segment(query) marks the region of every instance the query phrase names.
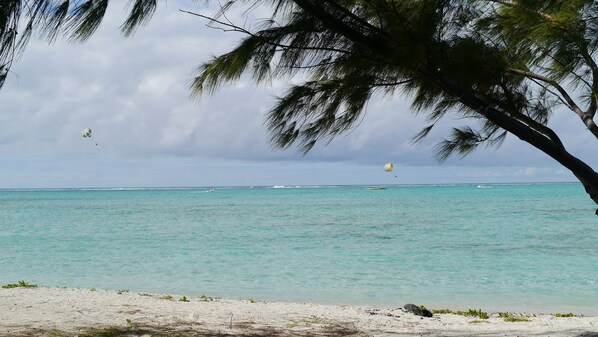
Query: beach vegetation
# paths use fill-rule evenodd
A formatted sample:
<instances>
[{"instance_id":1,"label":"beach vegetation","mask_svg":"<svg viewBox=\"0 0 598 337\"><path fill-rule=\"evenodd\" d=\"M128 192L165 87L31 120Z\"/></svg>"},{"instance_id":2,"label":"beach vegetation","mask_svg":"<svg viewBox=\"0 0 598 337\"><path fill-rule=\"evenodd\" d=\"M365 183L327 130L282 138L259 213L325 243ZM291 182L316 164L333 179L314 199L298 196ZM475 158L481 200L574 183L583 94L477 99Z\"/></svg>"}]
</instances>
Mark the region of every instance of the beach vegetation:
<instances>
[{"instance_id":1,"label":"beach vegetation","mask_svg":"<svg viewBox=\"0 0 598 337\"><path fill-rule=\"evenodd\" d=\"M488 321L487 320L475 319L477 320L473 320L468 323L473 324L477 324L484 323L488 323Z\"/></svg>"},{"instance_id":2,"label":"beach vegetation","mask_svg":"<svg viewBox=\"0 0 598 337\"><path fill-rule=\"evenodd\" d=\"M6 289L17 288L34 288L38 287L37 284L32 284L27 282L23 280L21 280L16 283L8 284L2 286L2 288Z\"/></svg>"},{"instance_id":3,"label":"beach vegetation","mask_svg":"<svg viewBox=\"0 0 598 337\"><path fill-rule=\"evenodd\" d=\"M458 311L460 310L455 311L448 309L441 309L437 310L432 310L432 313L437 314L451 314L465 316L473 317L477 317L481 319L488 319L489 317L488 313L481 310L482 309L475 310L477 309L470 309L467 311Z\"/></svg>"},{"instance_id":4,"label":"beach vegetation","mask_svg":"<svg viewBox=\"0 0 598 337\"><path fill-rule=\"evenodd\" d=\"M454 314L454 312L452 310L448 309L435 309L437 310L432 310L432 313L435 314Z\"/></svg>"},{"instance_id":5,"label":"beach vegetation","mask_svg":"<svg viewBox=\"0 0 598 337\"><path fill-rule=\"evenodd\" d=\"M91 287L90 291L94 292L98 290L96 288L92 288Z\"/></svg>"},{"instance_id":6,"label":"beach vegetation","mask_svg":"<svg viewBox=\"0 0 598 337\"><path fill-rule=\"evenodd\" d=\"M501 318L506 322L530 322L530 318L529 320L525 315L521 314L515 314L507 312L499 312L498 314L500 318Z\"/></svg>"},{"instance_id":7,"label":"beach vegetation","mask_svg":"<svg viewBox=\"0 0 598 337\"><path fill-rule=\"evenodd\" d=\"M185 296L181 296L183 297L180 297L179 301L184 302L189 302L189 299Z\"/></svg>"},{"instance_id":8,"label":"beach vegetation","mask_svg":"<svg viewBox=\"0 0 598 337\"><path fill-rule=\"evenodd\" d=\"M130 291L127 289L121 289L116 291L118 295L119 294L127 293Z\"/></svg>"},{"instance_id":9,"label":"beach vegetation","mask_svg":"<svg viewBox=\"0 0 598 337\"><path fill-rule=\"evenodd\" d=\"M251 303L257 303L257 300L251 298L247 300L250 302Z\"/></svg>"},{"instance_id":10,"label":"beach vegetation","mask_svg":"<svg viewBox=\"0 0 598 337\"><path fill-rule=\"evenodd\" d=\"M474 309L470 309L463 315L467 316L471 316L478 317L481 319L488 319L489 317L488 313L486 312L484 312L480 309L476 310Z\"/></svg>"},{"instance_id":11,"label":"beach vegetation","mask_svg":"<svg viewBox=\"0 0 598 337\"><path fill-rule=\"evenodd\" d=\"M531 320L525 317L516 317L512 316L514 317L506 317L502 319L506 322L530 322Z\"/></svg>"},{"instance_id":12,"label":"beach vegetation","mask_svg":"<svg viewBox=\"0 0 598 337\"><path fill-rule=\"evenodd\" d=\"M202 64L191 84L192 96L212 94L223 85L250 78L259 84L281 79L293 84L276 101L264 118L274 147L285 149L295 145L303 153L307 153L317 144L327 143L358 126L372 97L401 95L411 99L413 114L425 114L426 126L413 137L414 144L427 137L443 118L460 119L466 124L454 128L435 146L437 158L442 162L452 156L464 157L480 147L499 147L508 135L525 142L563 166L580 181L591 200L598 204L598 171L569 149L549 122L555 113L569 113L573 118L568 122L598 140L598 126L594 121L598 107L598 33L598 4L594 1L409 1L257 0L239 1L233 0L218 8L213 16L187 11L183 12L205 20L212 27L244 36L232 49ZM15 0L0 9L0 86L4 84L13 63L23 51L34 31L51 41L63 35L74 41L86 41L99 28L110 1L65 1L59 6L48 5L47 1ZM121 28L123 34L130 37L138 27L145 25L157 9L159 1L134 1ZM246 22L255 12L266 13L267 20ZM228 16L235 11L245 13L243 17Z\"/></svg>"},{"instance_id":13,"label":"beach vegetation","mask_svg":"<svg viewBox=\"0 0 598 337\"><path fill-rule=\"evenodd\" d=\"M172 295L162 295L164 296L160 296L160 299L166 300L173 301L174 299Z\"/></svg>"},{"instance_id":14,"label":"beach vegetation","mask_svg":"<svg viewBox=\"0 0 598 337\"><path fill-rule=\"evenodd\" d=\"M209 296L207 296L204 294L203 294L199 297L200 301L206 302L210 302L214 301L214 298Z\"/></svg>"},{"instance_id":15,"label":"beach vegetation","mask_svg":"<svg viewBox=\"0 0 598 337\"><path fill-rule=\"evenodd\" d=\"M557 313L553 316L558 317L578 317L578 315L571 313Z\"/></svg>"}]
</instances>

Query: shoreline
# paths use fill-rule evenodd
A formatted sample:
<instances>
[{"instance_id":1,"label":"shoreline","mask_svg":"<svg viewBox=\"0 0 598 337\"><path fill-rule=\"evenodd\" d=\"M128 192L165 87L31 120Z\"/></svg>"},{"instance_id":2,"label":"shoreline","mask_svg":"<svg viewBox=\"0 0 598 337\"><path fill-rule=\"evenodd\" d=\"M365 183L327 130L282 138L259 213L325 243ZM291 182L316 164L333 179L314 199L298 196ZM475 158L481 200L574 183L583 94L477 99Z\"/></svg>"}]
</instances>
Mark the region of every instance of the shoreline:
<instances>
[{"instance_id":1,"label":"shoreline","mask_svg":"<svg viewBox=\"0 0 598 337\"><path fill-rule=\"evenodd\" d=\"M87 336L84 332L90 329L122 329L120 336L166 336L174 334L181 336L392 336L400 335L411 336L425 335L430 336L549 336L566 337L598 336L598 316L566 317L557 317L553 314L513 314L521 320L507 321L497 313L488 312L488 319L451 314L436 314L431 319L417 316L401 308L387 308L366 306L336 305L222 299L218 298L174 295L91 289L38 287L26 288L0 289L0 336L50 336L54 337Z\"/></svg>"}]
</instances>

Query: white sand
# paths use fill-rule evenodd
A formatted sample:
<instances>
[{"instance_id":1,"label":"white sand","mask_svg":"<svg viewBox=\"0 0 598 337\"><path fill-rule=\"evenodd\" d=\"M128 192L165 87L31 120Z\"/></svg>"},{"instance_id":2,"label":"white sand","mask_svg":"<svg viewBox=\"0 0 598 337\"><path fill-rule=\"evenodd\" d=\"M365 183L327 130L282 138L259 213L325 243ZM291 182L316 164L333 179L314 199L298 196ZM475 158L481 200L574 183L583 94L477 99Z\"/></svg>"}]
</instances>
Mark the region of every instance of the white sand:
<instances>
[{"instance_id":1,"label":"white sand","mask_svg":"<svg viewBox=\"0 0 598 337\"><path fill-rule=\"evenodd\" d=\"M493 313L488 320L477 320L473 318L455 315L436 315L432 318L422 318L399 309L376 308L357 306L342 306L271 302L259 302L217 299L206 302L197 297L191 297L189 302L179 302L180 296L173 296L173 300L161 299L163 295L126 292L119 294L115 291L56 288L16 288L12 289L0 289L0 336L42 336L59 335L57 331L69 336L76 336L82 328L115 326L152 327L166 335L170 332L179 331L185 336L212 336L216 334L246 336L427 336L553 336L598 337L598 317L582 317L560 318L548 314L529 316L530 322L508 323ZM152 335L139 332L137 336L148 336Z\"/></svg>"}]
</instances>

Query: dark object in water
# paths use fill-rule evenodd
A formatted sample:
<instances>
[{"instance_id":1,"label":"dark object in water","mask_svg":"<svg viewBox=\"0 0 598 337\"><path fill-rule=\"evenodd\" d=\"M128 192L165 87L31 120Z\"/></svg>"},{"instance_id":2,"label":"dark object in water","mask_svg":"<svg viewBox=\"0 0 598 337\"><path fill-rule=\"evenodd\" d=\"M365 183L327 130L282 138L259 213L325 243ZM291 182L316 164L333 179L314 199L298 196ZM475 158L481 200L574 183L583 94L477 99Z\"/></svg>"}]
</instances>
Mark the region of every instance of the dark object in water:
<instances>
[{"instance_id":1,"label":"dark object in water","mask_svg":"<svg viewBox=\"0 0 598 337\"><path fill-rule=\"evenodd\" d=\"M406 304L404 307L405 310L414 314L414 315L426 317L433 317L433 313L430 311L426 309L413 304Z\"/></svg>"}]
</instances>

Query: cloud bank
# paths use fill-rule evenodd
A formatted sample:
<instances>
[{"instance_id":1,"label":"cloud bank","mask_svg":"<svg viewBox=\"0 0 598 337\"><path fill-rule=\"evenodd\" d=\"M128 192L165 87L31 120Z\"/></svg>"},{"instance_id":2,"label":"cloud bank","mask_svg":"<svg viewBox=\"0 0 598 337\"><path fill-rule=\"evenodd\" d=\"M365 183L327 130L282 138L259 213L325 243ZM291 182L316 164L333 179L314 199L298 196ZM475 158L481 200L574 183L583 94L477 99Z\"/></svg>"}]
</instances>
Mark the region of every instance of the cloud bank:
<instances>
[{"instance_id":1,"label":"cloud bank","mask_svg":"<svg viewBox=\"0 0 598 337\"><path fill-rule=\"evenodd\" d=\"M243 36L206 27L206 20L181 12L179 8L213 14L213 10L187 1L174 1L158 9L154 18L131 38L123 38L117 30L123 20L123 7L112 6L98 32L86 44L72 44L60 39L52 45L33 39L21 59L15 64L4 88L0 92L0 153L4 163L0 169L0 187L154 186L235 185L264 185L289 182L301 184L436 183L491 181L574 181L573 177L548 157L513 137L509 137L499 150L479 150L464 159L452 158L441 166L434 158L434 145L448 135L450 128L468 122L454 119L443 120L421 145L412 145L410 139L426 124L422 116L413 116L406 97L373 97L362 121L353 131L327 144L319 144L305 157L294 149L276 150L270 146L264 116L279 94L290 86L290 82L276 80L269 86L257 87L245 78L197 101L190 99L189 84L198 66L213 56L226 52ZM574 154L592 158L591 138L577 119L564 111L558 111L551 125L564 135L563 139ZM382 165L391 161L403 171L396 179L383 174ZM92 140L82 138L80 132L88 126L95 131Z\"/></svg>"}]
</instances>

